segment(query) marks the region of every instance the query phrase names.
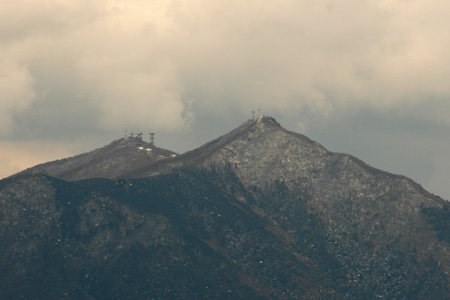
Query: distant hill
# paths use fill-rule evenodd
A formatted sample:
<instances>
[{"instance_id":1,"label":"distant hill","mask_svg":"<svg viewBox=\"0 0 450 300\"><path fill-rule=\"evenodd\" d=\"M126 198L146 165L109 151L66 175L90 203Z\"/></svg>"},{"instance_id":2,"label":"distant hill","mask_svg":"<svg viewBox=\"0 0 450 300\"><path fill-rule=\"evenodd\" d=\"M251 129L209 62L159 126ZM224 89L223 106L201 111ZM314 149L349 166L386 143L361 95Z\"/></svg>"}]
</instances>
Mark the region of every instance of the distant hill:
<instances>
[{"instance_id":1,"label":"distant hill","mask_svg":"<svg viewBox=\"0 0 450 300\"><path fill-rule=\"evenodd\" d=\"M124 138L90 153L32 168L22 173L0 181L0 249L4 255L0 259L0 293L12 299L307 299L449 299L450 247L450 206L448 202L430 193L408 178L378 170L349 155L331 152L305 136L285 130L273 118L260 116L257 120L249 120L231 132L187 153L176 155L170 151L153 148L161 156L152 157L144 151L149 145Z\"/></svg>"}]
</instances>

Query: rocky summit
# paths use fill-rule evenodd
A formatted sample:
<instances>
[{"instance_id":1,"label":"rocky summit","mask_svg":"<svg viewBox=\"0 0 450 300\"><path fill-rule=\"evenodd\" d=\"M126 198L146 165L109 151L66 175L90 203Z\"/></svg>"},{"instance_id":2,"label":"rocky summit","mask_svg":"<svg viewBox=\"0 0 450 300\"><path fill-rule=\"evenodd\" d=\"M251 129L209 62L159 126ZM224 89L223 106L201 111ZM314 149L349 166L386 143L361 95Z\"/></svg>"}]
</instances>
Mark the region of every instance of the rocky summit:
<instances>
[{"instance_id":1,"label":"rocky summit","mask_svg":"<svg viewBox=\"0 0 450 300\"><path fill-rule=\"evenodd\" d=\"M71 158L34 167L0 182L0 250L0 293L4 299L449 299L450 245L450 206L448 202L428 192L410 179L378 170L349 155L331 152L305 136L285 130L273 118L260 116L246 122L231 132L189 152L179 155L132 138L118 140L105 147Z\"/></svg>"}]
</instances>

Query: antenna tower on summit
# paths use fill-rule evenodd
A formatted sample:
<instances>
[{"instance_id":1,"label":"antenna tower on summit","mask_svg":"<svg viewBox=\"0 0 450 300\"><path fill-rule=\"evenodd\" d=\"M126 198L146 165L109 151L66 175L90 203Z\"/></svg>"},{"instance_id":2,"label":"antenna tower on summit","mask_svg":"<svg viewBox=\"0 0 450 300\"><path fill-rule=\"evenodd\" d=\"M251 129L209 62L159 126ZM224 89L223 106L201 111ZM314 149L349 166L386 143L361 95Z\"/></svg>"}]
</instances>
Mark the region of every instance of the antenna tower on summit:
<instances>
[{"instance_id":1,"label":"antenna tower on summit","mask_svg":"<svg viewBox=\"0 0 450 300\"><path fill-rule=\"evenodd\" d=\"M155 133L149 133L150 139L150 143L153 147L154 145L154 139Z\"/></svg>"},{"instance_id":2,"label":"antenna tower on summit","mask_svg":"<svg viewBox=\"0 0 450 300\"><path fill-rule=\"evenodd\" d=\"M252 120L255 120L255 112L256 111L252 110Z\"/></svg>"}]
</instances>

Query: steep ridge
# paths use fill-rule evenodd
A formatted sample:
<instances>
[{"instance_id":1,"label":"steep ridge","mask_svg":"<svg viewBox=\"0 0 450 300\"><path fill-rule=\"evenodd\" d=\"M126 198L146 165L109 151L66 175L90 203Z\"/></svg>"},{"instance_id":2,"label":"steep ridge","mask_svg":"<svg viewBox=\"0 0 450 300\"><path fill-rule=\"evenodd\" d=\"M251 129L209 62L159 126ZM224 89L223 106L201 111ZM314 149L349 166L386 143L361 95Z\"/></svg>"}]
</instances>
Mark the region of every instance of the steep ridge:
<instances>
[{"instance_id":1,"label":"steep ridge","mask_svg":"<svg viewBox=\"0 0 450 300\"><path fill-rule=\"evenodd\" d=\"M143 165L149 165L157 161L170 158L176 156L176 153L171 151L160 148L144 141L140 138L131 136L125 138L119 139L101 148L82 154L72 157L39 165L23 171L23 173L40 173L66 180L72 181L91 178L116 178L123 174L135 169Z\"/></svg>"}]
</instances>

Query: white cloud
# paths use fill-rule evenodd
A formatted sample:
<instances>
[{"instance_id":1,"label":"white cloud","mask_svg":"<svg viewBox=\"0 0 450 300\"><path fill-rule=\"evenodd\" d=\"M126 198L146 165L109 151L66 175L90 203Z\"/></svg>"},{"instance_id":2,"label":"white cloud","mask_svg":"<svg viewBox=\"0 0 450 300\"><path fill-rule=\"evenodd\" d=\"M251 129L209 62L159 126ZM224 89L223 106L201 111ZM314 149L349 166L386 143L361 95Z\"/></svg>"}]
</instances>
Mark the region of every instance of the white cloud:
<instances>
[{"instance_id":1,"label":"white cloud","mask_svg":"<svg viewBox=\"0 0 450 300\"><path fill-rule=\"evenodd\" d=\"M21 112L29 107L34 97L33 84L33 79L26 67L7 62L0 62L0 94L2 99L0 102L0 136L8 135L12 130L14 115Z\"/></svg>"},{"instance_id":2,"label":"white cloud","mask_svg":"<svg viewBox=\"0 0 450 300\"><path fill-rule=\"evenodd\" d=\"M151 124L158 127L181 128L186 122L186 103L194 103L189 107L201 110L249 110L261 105L268 111L300 111L306 107L326 115L344 107L362 104L387 109L394 106L419 102L431 97L444 98L450 96L450 87L447 83L450 45L448 20L450 12L446 1L366 1L346 0L337 3L326 0L316 1L259 1L255 2L198 0L185 2L167 0L154 2L109 0L95 1L40 1L39 5L25 0L1 5L3 13L1 24L9 24L8 30L0 33L0 39L15 51L16 65L51 62L55 55L60 61L64 58L69 69L76 70L81 88L90 92L103 113L101 125L122 127L128 123L133 126L149 122L145 111L152 111ZM450 122L445 113L443 119Z\"/></svg>"}]
</instances>

